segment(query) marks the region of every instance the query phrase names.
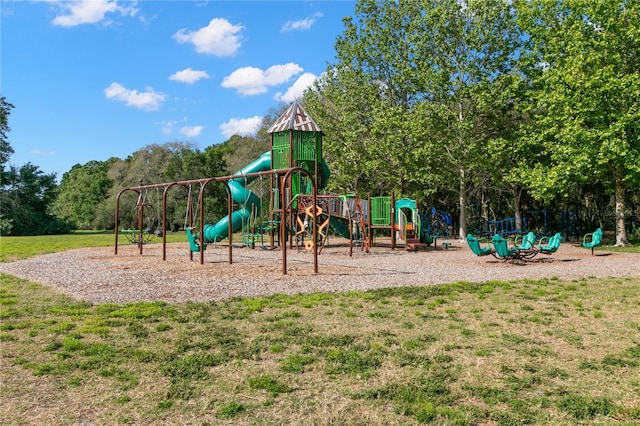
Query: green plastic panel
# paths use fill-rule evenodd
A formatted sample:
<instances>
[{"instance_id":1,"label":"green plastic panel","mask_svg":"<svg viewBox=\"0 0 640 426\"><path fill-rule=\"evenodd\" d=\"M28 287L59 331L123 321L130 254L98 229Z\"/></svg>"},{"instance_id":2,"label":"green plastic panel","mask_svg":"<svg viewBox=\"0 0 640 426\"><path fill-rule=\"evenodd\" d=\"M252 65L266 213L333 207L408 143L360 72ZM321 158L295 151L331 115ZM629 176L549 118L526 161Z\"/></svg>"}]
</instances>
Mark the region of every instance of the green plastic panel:
<instances>
[{"instance_id":1,"label":"green plastic panel","mask_svg":"<svg viewBox=\"0 0 640 426\"><path fill-rule=\"evenodd\" d=\"M273 168L277 170L278 169L284 169L290 167L289 154L289 145L284 146L273 147L272 160L273 158Z\"/></svg>"},{"instance_id":2,"label":"green plastic panel","mask_svg":"<svg viewBox=\"0 0 640 426\"><path fill-rule=\"evenodd\" d=\"M289 146L289 134L288 130L283 132L272 133L273 142L272 145L274 146L272 147L281 146Z\"/></svg>"},{"instance_id":3,"label":"green plastic panel","mask_svg":"<svg viewBox=\"0 0 640 426\"><path fill-rule=\"evenodd\" d=\"M293 131L292 137L293 141L293 145L294 159L298 161L303 161L314 160L315 158L316 132ZM321 153L318 153L320 161Z\"/></svg>"},{"instance_id":4,"label":"green plastic panel","mask_svg":"<svg viewBox=\"0 0 640 426\"><path fill-rule=\"evenodd\" d=\"M391 197L372 197L371 200L371 222L373 226L391 226Z\"/></svg>"}]
</instances>

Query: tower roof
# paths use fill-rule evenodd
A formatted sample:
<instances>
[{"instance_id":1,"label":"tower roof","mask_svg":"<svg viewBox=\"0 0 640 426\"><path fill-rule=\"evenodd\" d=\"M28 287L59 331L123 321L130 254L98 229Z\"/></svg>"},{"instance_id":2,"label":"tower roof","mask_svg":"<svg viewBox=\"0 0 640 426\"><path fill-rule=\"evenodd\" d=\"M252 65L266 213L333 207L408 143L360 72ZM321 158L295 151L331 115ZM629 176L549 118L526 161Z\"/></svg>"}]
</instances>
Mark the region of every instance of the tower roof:
<instances>
[{"instance_id":1,"label":"tower roof","mask_svg":"<svg viewBox=\"0 0 640 426\"><path fill-rule=\"evenodd\" d=\"M267 133L274 133L289 130L294 130L314 132L322 132L322 130L308 114L302 106L296 101L275 121L275 122L267 131Z\"/></svg>"}]
</instances>

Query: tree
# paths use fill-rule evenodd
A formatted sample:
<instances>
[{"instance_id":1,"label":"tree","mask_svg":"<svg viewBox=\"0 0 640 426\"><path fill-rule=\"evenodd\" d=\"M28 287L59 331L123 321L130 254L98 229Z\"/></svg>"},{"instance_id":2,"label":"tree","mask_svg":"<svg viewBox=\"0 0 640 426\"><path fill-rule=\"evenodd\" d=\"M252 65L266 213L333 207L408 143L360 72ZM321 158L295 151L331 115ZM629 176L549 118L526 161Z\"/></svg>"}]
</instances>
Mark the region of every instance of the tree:
<instances>
[{"instance_id":1,"label":"tree","mask_svg":"<svg viewBox=\"0 0 640 426\"><path fill-rule=\"evenodd\" d=\"M504 110L507 105L502 95L510 84L510 77L521 42L521 34L509 3L502 0L461 2L457 0L432 2L432 6L422 17L420 26L429 33L429 42L424 46L429 52L429 58L421 64L421 75L424 87L434 97L424 104L432 122L431 128L438 141L433 147L439 162L446 168L458 171L459 223L459 234L462 238L466 233L466 221L467 196L471 183L484 175L486 170L498 170L501 163L492 162L487 153L487 144L489 140L498 136L505 137L503 125L501 136L493 119L496 110Z\"/></svg>"},{"instance_id":2,"label":"tree","mask_svg":"<svg viewBox=\"0 0 640 426\"><path fill-rule=\"evenodd\" d=\"M559 196L566 198L576 183L602 184L615 199L616 233L616 245L627 245L625 222L625 201L632 190L640 188L640 31L640 3L636 1L605 0L601 1L577 0L554 1L533 0L516 2L523 27L530 37L531 51L524 59L528 61L527 75L530 86L530 102L527 110L533 118L532 123L523 129L522 138L524 142L538 147L537 165L527 171L527 182L532 194L539 199Z\"/></svg>"},{"instance_id":3,"label":"tree","mask_svg":"<svg viewBox=\"0 0 640 426\"><path fill-rule=\"evenodd\" d=\"M252 137L245 137L234 135L227 141L219 145L219 149L223 152L223 157L227 166L227 173L230 175L240 170L253 161L266 151L270 151L271 147L270 139L266 138L261 141L259 141Z\"/></svg>"},{"instance_id":4,"label":"tree","mask_svg":"<svg viewBox=\"0 0 640 426\"><path fill-rule=\"evenodd\" d=\"M140 149L124 160L118 160L111 163L107 175L114 182L109 196L97 210L100 225L107 227L113 227L115 200L118 192L124 188L138 186L141 179L143 184L156 184L208 178L226 175L226 164L223 158L223 152L218 145L206 148L204 152L197 149L190 143L176 141L170 143L149 145ZM226 215L226 192L222 184L209 184L207 189L205 214L207 222L218 220L222 215ZM169 223L181 224L185 216L188 191L175 189L169 192L167 200L167 219ZM128 193L120 199L120 211L121 227L138 226L133 219L137 199ZM157 190L147 191L147 200L150 206L146 211L149 215L148 220L158 227L161 218L162 188ZM194 196L200 190L195 184L192 189Z\"/></svg>"},{"instance_id":5,"label":"tree","mask_svg":"<svg viewBox=\"0 0 640 426\"><path fill-rule=\"evenodd\" d=\"M75 164L69 172L64 173L58 188L58 195L52 206L52 210L57 216L74 224L74 227L82 229L95 229L99 227L96 221L96 209L106 199L113 183L107 174L109 167L117 159L112 159L106 162L91 161L83 165Z\"/></svg>"},{"instance_id":6,"label":"tree","mask_svg":"<svg viewBox=\"0 0 640 426\"><path fill-rule=\"evenodd\" d=\"M65 223L49 213L49 208L56 196L56 173L46 174L33 164L28 163L20 167L11 166L12 182L2 188L2 202L0 209L1 216L11 221L12 226L9 233L13 235L36 235L65 233L70 230L69 224Z\"/></svg>"},{"instance_id":7,"label":"tree","mask_svg":"<svg viewBox=\"0 0 640 426\"><path fill-rule=\"evenodd\" d=\"M33 164L29 163L20 167L11 166L5 171L5 165L14 151L8 142L8 133L10 129L8 122L9 115L14 106L1 97L0 102L0 162L2 166L0 178L0 235L28 235L51 234L68 232L69 225L50 214L49 209L56 195L56 174L46 174Z\"/></svg>"},{"instance_id":8,"label":"tree","mask_svg":"<svg viewBox=\"0 0 640 426\"><path fill-rule=\"evenodd\" d=\"M356 5L354 18L345 18L345 30L336 43L337 63L329 68L325 77L305 99L312 115L318 114L324 128L337 131L335 136L329 133L327 150L334 149L347 165L339 170L338 177L384 183L384 189L398 189L403 193L435 191L453 180L458 180L460 235L466 234L466 214L467 194L473 171L486 167L485 143L493 134L487 115L501 100L493 97L508 80L500 77L512 71L521 36L515 22L512 8L503 0L461 2L457 0L398 2L360 0Z\"/></svg>"},{"instance_id":9,"label":"tree","mask_svg":"<svg viewBox=\"0 0 640 426\"><path fill-rule=\"evenodd\" d=\"M14 179L10 174L10 172L5 170L5 164L7 164L11 155L14 151L8 140L7 135L10 130L8 123L9 116L14 106L6 101L4 96L0 98L0 180L0 184L2 199L0 199L0 204L2 204L5 194L5 186ZM0 235L5 235L10 233L13 225L11 220L0 213Z\"/></svg>"},{"instance_id":10,"label":"tree","mask_svg":"<svg viewBox=\"0 0 640 426\"><path fill-rule=\"evenodd\" d=\"M169 182L216 177L228 174L228 168L224 156L226 152L222 145L210 145L203 151L194 148L189 144L184 144L180 150L176 150L170 159L165 172L165 181ZM226 193L223 184L208 184L205 201L205 221L209 223L217 221L223 216L227 214ZM186 211L188 192L170 191L168 198L168 220L175 224L182 224L186 216ZM197 185L192 187L192 193L195 201L199 189Z\"/></svg>"},{"instance_id":11,"label":"tree","mask_svg":"<svg viewBox=\"0 0 640 426\"><path fill-rule=\"evenodd\" d=\"M304 101L305 107L321 126L326 134L324 154L332 171L331 188L345 191L383 193L393 191L405 195L434 192L442 181L434 174L424 173L425 163L429 153L424 141L426 131L418 104L425 95L419 86L419 62L423 54L421 41L424 36L423 30L415 27L413 17L420 15L419 2L383 2L370 0L357 2L355 9L355 16L344 18L345 30L336 42L337 63L330 66L313 91L306 94Z\"/></svg>"},{"instance_id":12,"label":"tree","mask_svg":"<svg viewBox=\"0 0 640 426\"><path fill-rule=\"evenodd\" d=\"M373 105L379 102L380 97L374 84L366 84L367 75L346 67L330 69L316 84L315 90L306 93L304 99L305 108L323 130L323 156L331 170L331 178L328 183L328 189L333 191L362 193L371 192L376 194L391 190L392 186L387 179L390 167L384 163L387 156L374 155L376 141L371 126L373 121L372 114ZM382 151L387 146L382 139L380 143Z\"/></svg>"},{"instance_id":13,"label":"tree","mask_svg":"<svg viewBox=\"0 0 640 426\"><path fill-rule=\"evenodd\" d=\"M7 102L5 97L3 95L0 99L0 163L3 175L5 171L4 169L5 165L9 161L9 157L14 153L14 149L10 146L7 133L11 130L8 124L8 120L14 105Z\"/></svg>"}]
</instances>

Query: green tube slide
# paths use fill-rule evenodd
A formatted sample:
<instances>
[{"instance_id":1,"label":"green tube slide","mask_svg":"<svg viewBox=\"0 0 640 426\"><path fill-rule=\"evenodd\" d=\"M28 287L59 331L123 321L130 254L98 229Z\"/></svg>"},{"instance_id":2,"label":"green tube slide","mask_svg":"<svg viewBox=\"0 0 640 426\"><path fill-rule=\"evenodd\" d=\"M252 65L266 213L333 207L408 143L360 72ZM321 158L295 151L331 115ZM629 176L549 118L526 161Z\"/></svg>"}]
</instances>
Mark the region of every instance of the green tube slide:
<instances>
[{"instance_id":1,"label":"green tube slide","mask_svg":"<svg viewBox=\"0 0 640 426\"><path fill-rule=\"evenodd\" d=\"M256 213L260 215L260 199L253 192L246 188L247 184L255 180L256 176L252 177L238 178L228 181L230 191L233 201L243 206L242 208L223 218L215 224L205 224L203 232L205 245L211 243L222 240L227 237L229 224L229 220L231 220L232 233L241 229L243 224L249 220L253 206L255 206ZM263 153L260 157L237 172L233 175L242 175L270 170L271 166L271 151ZM198 242L199 234L194 234L190 228L186 228L186 232L191 251L196 252L200 252L200 247Z\"/></svg>"}]
</instances>

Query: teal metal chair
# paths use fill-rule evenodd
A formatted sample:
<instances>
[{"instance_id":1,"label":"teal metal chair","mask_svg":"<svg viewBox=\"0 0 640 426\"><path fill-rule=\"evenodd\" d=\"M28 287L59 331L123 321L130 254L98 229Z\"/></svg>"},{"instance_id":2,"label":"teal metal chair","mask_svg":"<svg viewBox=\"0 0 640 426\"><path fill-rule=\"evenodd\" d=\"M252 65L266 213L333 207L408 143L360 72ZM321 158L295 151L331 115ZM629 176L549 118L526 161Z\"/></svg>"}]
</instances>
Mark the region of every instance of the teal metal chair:
<instances>
[{"instance_id":1,"label":"teal metal chair","mask_svg":"<svg viewBox=\"0 0 640 426\"><path fill-rule=\"evenodd\" d=\"M535 248L535 242L536 238L535 233L532 231L523 236L521 235L516 236L514 240L514 246L520 250L530 250Z\"/></svg>"},{"instance_id":2,"label":"teal metal chair","mask_svg":"<svg viewBox=\"0 0 640 426\"><path fill-rule=\"evenodd\" d=\"M539 252L535 244L536 242L536 236L534 232L531 231L523 236L518 234L514 240L514 248L518 250L518 257L527 259L535 257Z\"/></svg>"},{"instance_id":3,"label":"teal metal chair","mask_svg":"<svg viewBox=\"0 0 640 426\"><path fill-rule=\"evenodd\" d=\"M497 257L504 260L515 259L520 258L520 250L514 247L510 248L508 244L507 240L498 234L495 234L492 239L491 242L493 246Z\"/></svg>"},{"instance_id":4,"label":"teal metal chair","mask_svg":"<svg viewBox=\"0 0 640 426\"><path fill-rule=\"evenodd\" d=\"M466 239L467 243L474 254L478 256L495 255L493 248L490 246L488 244L488 240L483 238L479 239L470 234L467 234ZM488 245L484 247L481 246L481 241Z\"/></svg>"},{"instance_id":5,"label":"teal metal chair","mask_svg":"<svg viewBox=\"0 0 640 426\"><path fill-rule=\"evenodd\" d=\"M593 233L589 233L583 236L583 240L582 247L589 248L591 249L591 254L594 255L594 248L602 244L602 237L603 233L601 228L597 228Z\"/></svg>"},{"instance_id":6,"label":"teal metal chair","mask_svg":"<svg viewBox=\"0 0 640 426\"><path fill-rule=\"evenodd\" d=\"M545 254L549 254L549 255L554 253L558 250L560 246L562 241L562 237L561 233L557 233L550 237L545 237L547 236L542 237L538 243L537 247L538 251Z\"/></svg>"}]
</instances>

